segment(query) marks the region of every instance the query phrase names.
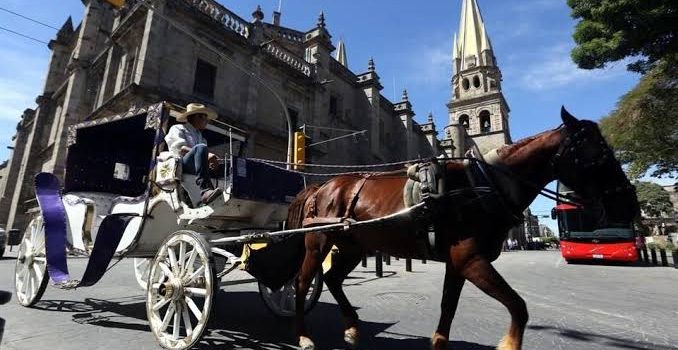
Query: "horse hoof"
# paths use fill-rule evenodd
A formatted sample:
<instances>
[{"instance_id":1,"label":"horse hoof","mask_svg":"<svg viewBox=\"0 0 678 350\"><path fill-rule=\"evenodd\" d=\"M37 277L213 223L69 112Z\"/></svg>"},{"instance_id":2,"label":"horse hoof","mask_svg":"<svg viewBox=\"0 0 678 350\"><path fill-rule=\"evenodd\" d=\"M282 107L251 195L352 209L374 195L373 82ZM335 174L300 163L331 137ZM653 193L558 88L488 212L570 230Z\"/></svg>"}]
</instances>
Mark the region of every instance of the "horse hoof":
<instances>
[{"instance_id":1,"label":"horse hoof","mask_svg":"<svg viewBox=\"0 0 678 350\"><path fill-rule=\"evenodd\" d=\"M520 350L521 347L519 346L517 341L511 337L507 335L505 335L501 340L497 346L496 350Z\"/></svg>"},{"instance_id":2,"label":"horse hoof","mask_svg":"<svg viewBox=\"0 0 678 350\"><path fill-rule=\"evenodd\" d=\"M346 344L350 346L350 348L354 349L357 348L359 341L359 334L358 330L354 327L345 330L344 335L344 340Z\"/></svg>"},{"instance_id":3,"label":"horse hoof","mask_svg":"<svg viewBox=\"0 0 678 350\"><path fill-rule=\"evenodd\" d=\"M299 342L299 346L300 350L315 350L315 346L312 340L306 337L300 337Z\"/></svg>"},{"instance_id":4,"label":"horse hoof","mask_svg":"<svg viewBox=\"0 0 678 350\"><path fill-rule=\"evenodd\" d=\"M448 348L448 339L436 333L434 333L431 343L431 349L434 350L447 350Z\"/></svg>"}]
</instances>

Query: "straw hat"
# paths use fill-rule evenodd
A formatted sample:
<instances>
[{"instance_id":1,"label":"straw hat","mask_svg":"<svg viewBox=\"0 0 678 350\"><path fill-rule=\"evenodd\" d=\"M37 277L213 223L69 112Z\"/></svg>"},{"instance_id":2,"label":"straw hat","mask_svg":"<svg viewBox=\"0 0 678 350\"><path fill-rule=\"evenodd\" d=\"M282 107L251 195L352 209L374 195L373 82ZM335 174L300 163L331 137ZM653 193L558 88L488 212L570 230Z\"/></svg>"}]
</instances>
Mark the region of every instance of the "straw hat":
<instances>
[{"instance_id":1,"label":"straw hat","mask_svg":"<svg viewBox=\"0 0 678 350\"><path fill-rule=\"evenodd\" d=\"M209 108L202 104L196 103L191 103L186 106L186 112L181 114L176 118L178 122L186 122L188 116L196 114L206 114L209 120L213 120L217 118L217 113L213 110Z\"/></svg>"}]
</instances>

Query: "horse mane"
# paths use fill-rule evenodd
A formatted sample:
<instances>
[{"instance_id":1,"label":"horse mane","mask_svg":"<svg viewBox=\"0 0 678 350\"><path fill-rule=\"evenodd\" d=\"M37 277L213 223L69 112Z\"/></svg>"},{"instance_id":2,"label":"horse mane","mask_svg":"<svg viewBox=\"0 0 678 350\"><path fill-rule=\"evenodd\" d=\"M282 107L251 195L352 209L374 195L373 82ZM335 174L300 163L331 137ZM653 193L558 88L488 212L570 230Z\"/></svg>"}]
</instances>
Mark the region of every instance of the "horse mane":
<instances>
[{"instance_id":1,"label":"horse mane","mask_svg":"<svg viewBox=\"0 0 678 350\"><path fill-rule=\"evenodd\" d=\"M520 140L512 144L505 145L497 149L498 155L502 158L514 154L534 141L543 137L549 136L556 132L560 131L563 126L562 124L554 129L544 131L538 134L527 137Z\"/></svg>"}]
</instances>

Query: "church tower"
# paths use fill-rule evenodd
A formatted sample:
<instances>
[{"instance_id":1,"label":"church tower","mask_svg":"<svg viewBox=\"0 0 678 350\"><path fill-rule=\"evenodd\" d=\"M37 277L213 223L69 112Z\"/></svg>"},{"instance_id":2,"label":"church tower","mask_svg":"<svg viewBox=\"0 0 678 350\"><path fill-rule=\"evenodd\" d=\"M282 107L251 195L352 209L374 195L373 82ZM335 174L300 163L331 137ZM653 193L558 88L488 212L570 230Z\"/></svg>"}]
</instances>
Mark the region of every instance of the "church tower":
<instances>
[{"instance_id":1,"label":"church tower","mask_svg":"<svg viewBox=\"0 0 678 350\"><path fill-rule=\"evenodd\" d=\"M502 93L501 86L502 75L498 67L488 35L476 0L462 0L462 7L459 31L455 34L452 55L453 66L454 70L452 80L452 98L447 105L448 109L449 123L445 130L445 139L455 146L453 153L448 155L461 156L469 146L463 139L464 131L479 147L483 153L494 148L511 143L508 119L509 115L509 107Z\"/></svg>"}]
</instances>

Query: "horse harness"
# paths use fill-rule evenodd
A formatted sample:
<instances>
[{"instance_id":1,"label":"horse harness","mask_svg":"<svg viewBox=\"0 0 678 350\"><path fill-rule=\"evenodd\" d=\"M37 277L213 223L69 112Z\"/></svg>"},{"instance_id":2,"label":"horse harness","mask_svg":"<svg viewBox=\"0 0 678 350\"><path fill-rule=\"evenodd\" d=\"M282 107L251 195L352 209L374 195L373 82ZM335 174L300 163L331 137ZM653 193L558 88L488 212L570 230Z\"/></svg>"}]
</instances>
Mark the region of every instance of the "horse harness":
<instances>
[{"instance_id":1,"label":"horse harness","mask_svg":"<svg viewBox=\"0 0 678 350\"><path fill-rule=\"evenodd\" d=\"M311 214L311 216L305 215L302 224L303 227L307 227L328 224L344 223L348 225L355 221L353 213L354 209L359 197L360 192L364 186L366 182L373 174L369 173L365 173L359 174L360 178L354 185L351 191L351 200L346 208L342 217L316 217L317 211L316 202L318 190L315 192L310 199L310 206L307 214Z\"/></svg>"},{"instance_id":2,"label":"horse harness","mask_svg":"<svg viewBox=\"0 0 678 350\"><path fill-rule=\"evenodd\" d=\"M489 169L498 166L484 161L482 156L473 154L473 158L468 158L464 163L468 186L449 190L444 165L436 159L411 165L407 170L407 180L403 190L403 200L406 208L425 202L419 209L411 212L411 217L417 226L416 234L425 252L431 259L438 260L445 256L445 249L449 244L439 223L450 215L443 210L451 203L456 208L473 205L479 206L484 212L502 216L499 220L515 225L524 219L522 214L509 205L511 195L498 187L499 182L503 188L512 185ZM375 174L363 173L355 174L361 178L353 184L349 201L342 216L328 217L317 216L316 198L319 191L316 191L311 197L301 226L306 227L343 223L348 226L355 222L354 210L365 183ZM457 221L462 222L461 213L457 213Z\"/></svg>"},{"instance_id":3,"label":"horse harness","mask_svg":"<svg viewBox=\"0 0 678 350\"><path fill-rule=\"evenodd\" d=\"M511 182L509 178L497 174L492 168L499 166L496 150L488 152L487 163L480 154L471 153L469 158L464 161L464 169L468 183L467 187L452 188L445 177L445 172L443 167L436 158L428 162L415 164L407 168L408 179L403 191L404 204L409 207L422 202L426 202L422 209L416 212L414 219L417 223L417 235L425 240L427 254L436 261L446 256L446 249L449 244L440 224L443 218L448 218L450 213L443 210L447 207L454 206L456 215L455 221L463 222L462 211L464 207L476 206L486 213L495 214L496 221L506 222L513 226L523 221L524 217L522 213L510 205L512 193L517 189L515 183Z\"/></svg>"}]
</instances>

